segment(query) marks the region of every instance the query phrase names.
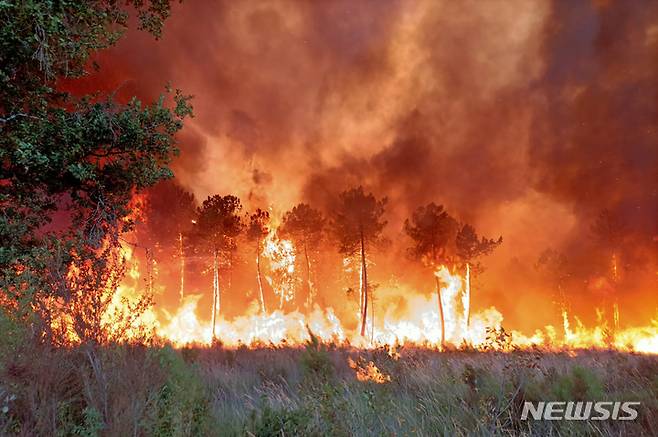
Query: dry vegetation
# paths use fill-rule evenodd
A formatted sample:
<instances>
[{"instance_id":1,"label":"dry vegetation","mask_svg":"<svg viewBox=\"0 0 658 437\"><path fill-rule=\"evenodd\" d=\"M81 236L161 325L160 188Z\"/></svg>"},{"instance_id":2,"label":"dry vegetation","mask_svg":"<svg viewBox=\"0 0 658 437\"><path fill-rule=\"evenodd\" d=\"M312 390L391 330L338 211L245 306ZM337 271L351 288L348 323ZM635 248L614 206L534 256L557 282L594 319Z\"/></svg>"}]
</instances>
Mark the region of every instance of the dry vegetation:
<instances>
[{"instance_id":1,"label":"dry vegetation","mask_svg":"<svg viewBox=\"0 0 658 437\"><path fill-rule=\"evenodd\" d=\"M258 436L317 435L654 435L658 432L658 361L656 357L604 351L585 351L574 353L450 351L445 353L419 348L360 350L311 342L304 348L188 348L177 350L161 345L82 346L70 349L35 345L21 340L20 333L5 325L2 345L0 391L0 432L4 435L109 435L113 436L146 435L254 435ZM640 418L632 422L548 422L520 421L523 400L641 400ZM356 377L360 369L378 368L378 382Z\"/></svg>"}]
</instances>

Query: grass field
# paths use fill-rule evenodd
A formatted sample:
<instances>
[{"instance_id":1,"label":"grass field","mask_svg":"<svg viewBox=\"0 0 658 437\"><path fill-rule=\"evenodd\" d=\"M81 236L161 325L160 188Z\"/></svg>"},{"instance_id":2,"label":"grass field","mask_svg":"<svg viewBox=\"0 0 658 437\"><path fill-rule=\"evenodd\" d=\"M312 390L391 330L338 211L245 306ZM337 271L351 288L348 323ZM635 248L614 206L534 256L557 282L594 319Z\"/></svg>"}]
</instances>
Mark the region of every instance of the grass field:
<instances>
[{"instance_id":1,"label":"grass field","mask_svg":"<svg viewBox=\"0 0 658 437\"><path fill-rule=\"evenodd\" d=\"M605 351L553 352L488 352L458 351L444 352L415 348L364 350L310 343L304 348L189 348L177 350L164 346L116 346L56 349L19 343L3 347L0 393L0 433L12 435L109 435L113 436L244 435L268 436L299 435L365 436L381 435L658 435L658 359L654 357ZM522 404L527 400L617 400L642 402L637 421L520 421Z\"/></svg>"}]
</instances>

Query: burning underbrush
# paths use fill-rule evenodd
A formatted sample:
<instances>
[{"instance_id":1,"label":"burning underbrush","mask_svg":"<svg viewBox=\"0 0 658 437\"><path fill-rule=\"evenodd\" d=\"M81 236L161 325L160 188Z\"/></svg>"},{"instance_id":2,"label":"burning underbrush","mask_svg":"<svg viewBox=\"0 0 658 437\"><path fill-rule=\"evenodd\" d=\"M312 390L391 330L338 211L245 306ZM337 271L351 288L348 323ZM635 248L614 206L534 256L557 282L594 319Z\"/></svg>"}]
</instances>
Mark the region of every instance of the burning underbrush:
<instances>
[{"instance_id":1,"label":"burning underbrush","mask_svg":"<svg viewBox=\"0 0 658 437\"><path fill-rule=\"evenodd\" d=\"M469 290L468 283L464 277L445 266L438 268L435 273L440 285L439 292L426 295L405 291L404 312L393 305L378 316L367 321L365 335L361 335L357 327L344 323L331 307L321 308L317 303L308 311L276 309L264 312L256 299L242 315L228 319L221 314L216 317L214 331L211 322L202 317L203 310L199 305L202 296L193 294L185 295L176 310L172 312L141 304L139 314L135 314L137 306L149 293L141 287L140 265L131 248L124 244L121 249L124 255L126 278L105 300L106 310L97 322L95 329L108 331L104 337L109 341L145 342L168 343L178 348L189 346L207 347L217 343L227 348L300 347L314 337L324 344L372 350L383 347L395 348L401 345L426 348L430 350L501 351L535 350L556 351L595 349L654 354L658 353L658 320L653 320L649 325L641 327L616 328L608 322L598 309L598 323L592 327L585 326L579 319L563 311L563 324L558 327L549 325L529 335L515 330L506 330L503 326L503 315L494 307L470 314L467 296ZM72 346L81 342L71 318L64 314L53 321L54 330L62 335L60 344ZM380 288L379 295L398 295L400 291ZM123 313L131 326L126 327L117 323ZM446 333L441 336L442 326ZM113 329L122 331L114 334Z\"/></svg>"}]
</instances>

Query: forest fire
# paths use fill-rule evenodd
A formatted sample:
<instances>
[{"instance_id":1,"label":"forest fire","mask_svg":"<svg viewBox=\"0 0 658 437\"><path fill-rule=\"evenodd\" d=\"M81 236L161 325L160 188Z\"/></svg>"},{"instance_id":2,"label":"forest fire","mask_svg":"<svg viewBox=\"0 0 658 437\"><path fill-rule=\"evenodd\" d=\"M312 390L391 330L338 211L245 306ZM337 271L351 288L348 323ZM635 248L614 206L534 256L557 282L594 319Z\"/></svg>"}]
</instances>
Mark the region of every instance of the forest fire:
<instances>
[{"instance_id":1,"label":"forest fire","mask_svg":"<svg viewBox=\"0 0 658 437\"><path fill-rule=\"evenodd\" d=\"M275 303L270 311L263 311L257 299L248 304L244 314L230 319L220 315L216 322L216 340L226 347L302 346L314 335L324 343L347 344L362 348L376 348L386 345L413 345L435 349L441 349L441 320L437 296L404 290L407 301L407 311L394 313L378 308L374 311L383 313L367 323L366 336L361 336L358 330L345 328L332 307L321 308L316 304L308 311L284 311L283 303L294 299L294 282L295 250L291 241L279 239L271 230L267 235L262 253L264 264L261 268L279 276L278 280L285 288L274 291ZM503 327L503 314L492 306L469 316L466 304L467 278L443 265L434 272L441 285L440 292L444 319L446 345L450 349L464 348L507 351L540 348L548 350L609 349L630 352L658 354L658 320L651 321L651 325L616 329L605 319L603 310L596 308L597 324L587 328L577 317L569 315L565 309L562 313L563 323L559 328L548 325L530 335L514 330L507 333ZM213 341L213 330L206 310L200 306L201 294L186 294L174 311L149 309L139 317L136 331L153 330L161 339L177 346L210 345ZM124 281L112 295L105 322L106 327L112 324L110 314L130 310L127 306L147 290L139 289L147 284L145 273L140 272L140 262L133 254L133 249L124 243L121 250L128 266L128 273ZM352 311L358 315L354 301L345 304L355 306ZM269 284L274 284L272 277L265 275ZM128 331L126 339L134 338Z\"/></svg>"},{"instance_id":2,"label":"forest fire","mask_svg":"<svg viewBox=\"0 0 658 437\"><path fill-rule=\"evenodd\" d=\"M295 0L171 2L167 0L87 1L2 0L0 10L0 435L256 435L497 435L654 435L658 429L658 105L658 3L606 1L339 0L308 2ZM640 405L627 420L570 421L527 420L527 405L582 404Z\"/></svg>"}]
</instances>

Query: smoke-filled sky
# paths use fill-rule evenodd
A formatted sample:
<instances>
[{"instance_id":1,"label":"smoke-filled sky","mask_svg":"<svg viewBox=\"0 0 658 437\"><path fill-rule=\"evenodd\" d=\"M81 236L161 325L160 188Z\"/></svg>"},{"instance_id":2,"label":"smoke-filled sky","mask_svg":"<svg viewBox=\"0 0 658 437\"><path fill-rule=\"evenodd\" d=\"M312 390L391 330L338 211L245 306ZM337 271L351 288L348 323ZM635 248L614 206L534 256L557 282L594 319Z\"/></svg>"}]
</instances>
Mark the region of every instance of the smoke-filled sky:
<instances>
[{"instance_id":1,"label":"smoke-filled sky","mask_svg":"<svg viewBox=\"0 0 658 437\"><path fill-rule=\"evenodd\" d=\"M238 195L249 208L271 206L284 211L300 200L327 207L334 192L360 183L378 195L389 197L389 233L395 235L411 209L431 201L444 204L459 219L472 222L486 236L504 235L504 245L487 261L493 276L507 274L514 259L535 259L544 248L554 247L584 258L591 247L589 225L604 207L623 219L630 239L655 258L658 213L658 3L643 1L360 1L331 0L322 2L282 1L235 2L189 1L175 6L161 41L133 31L115 48L98 56L102 71L89 79L92 88L118 89L119 94L154 98L168 82L194 96L195 117L180 136L182 153L174 165L177 180L200 199L214 193Z\"/></svg>"}]
</instances>

